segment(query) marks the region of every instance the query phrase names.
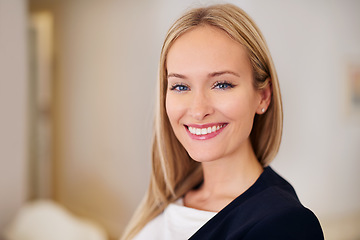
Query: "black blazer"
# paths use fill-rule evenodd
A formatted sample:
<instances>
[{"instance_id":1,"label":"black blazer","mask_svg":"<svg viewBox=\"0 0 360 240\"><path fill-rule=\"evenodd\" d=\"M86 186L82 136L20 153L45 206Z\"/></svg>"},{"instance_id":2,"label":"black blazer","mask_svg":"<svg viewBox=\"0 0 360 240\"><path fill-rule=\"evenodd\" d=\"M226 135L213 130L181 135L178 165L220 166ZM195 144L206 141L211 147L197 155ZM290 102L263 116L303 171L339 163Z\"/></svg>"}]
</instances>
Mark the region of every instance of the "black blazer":
<instances>
[{"instance_id":1,"label":"black blazer","mask_svg":"<svg viewBox=\"0 0 360 240\"><path fill-rule=\"evenodd\" d=\"M322 230L319 221L312 211L304 207L300 202L292 186L269 167L266 167L258 179L252 186L223 209L198 230L189 240L197 240L201 239L212 240L309 240L323 240L324 238Z\"/></svg>"}]
</instances>

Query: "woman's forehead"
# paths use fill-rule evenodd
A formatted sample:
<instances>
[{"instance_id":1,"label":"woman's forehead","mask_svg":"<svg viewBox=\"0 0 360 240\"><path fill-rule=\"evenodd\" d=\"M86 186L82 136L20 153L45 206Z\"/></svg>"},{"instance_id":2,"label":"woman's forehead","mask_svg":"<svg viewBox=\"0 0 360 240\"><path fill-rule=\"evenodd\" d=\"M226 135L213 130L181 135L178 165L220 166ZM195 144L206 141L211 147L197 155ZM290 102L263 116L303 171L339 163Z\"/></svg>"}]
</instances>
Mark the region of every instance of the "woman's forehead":
<instances>
[{"instance_id":1,"label":"woman's forehead","mask_svg":"<svg viewBox=\"0 0 360 240\"><path fill-rule=\"evenodd\" d=\"M202 27L197 27L185 33L175 41L169 50L167 57L166 66L168 73L179 74L186 75L196 71L197 72L202 71L207 74L214 72L228 71L237 72L242 70L238 68L248 67L250 64L245 48L239 43L232 39L222 30L215 27L207 26L200 26Z\"/></svg>"}]
</instances>

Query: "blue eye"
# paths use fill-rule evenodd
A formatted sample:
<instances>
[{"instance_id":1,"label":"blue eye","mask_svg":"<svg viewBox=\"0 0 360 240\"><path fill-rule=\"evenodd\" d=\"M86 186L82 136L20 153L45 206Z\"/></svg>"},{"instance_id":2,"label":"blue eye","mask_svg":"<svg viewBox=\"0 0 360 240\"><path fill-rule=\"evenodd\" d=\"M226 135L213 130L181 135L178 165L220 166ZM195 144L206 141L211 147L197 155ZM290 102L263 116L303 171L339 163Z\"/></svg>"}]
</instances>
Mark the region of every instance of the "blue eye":
<instances>
[{"instance_id":1,"label":"blue eye","mask_svg":"<svg viewBox=\"0 0 360 240\"><path fill-rule=\"evenodd\" d=\"M171 86L170 90L174 90L179 92L188 91L189 89L189 87L185 85L181 84L176 84L172 86Z\"/></svg>"},{"instance_id":2,"label":"blue eye","mask_svg":"<svg viewBox=\"0 0 360 240\"><path fill-rule=\"evenodd\" d=\"M213 88L225 90L226 89L233 88L234 86L234 85L228 82L224 81L225 82L217 82L215 83Z\"/></svg>"}]
</instances>

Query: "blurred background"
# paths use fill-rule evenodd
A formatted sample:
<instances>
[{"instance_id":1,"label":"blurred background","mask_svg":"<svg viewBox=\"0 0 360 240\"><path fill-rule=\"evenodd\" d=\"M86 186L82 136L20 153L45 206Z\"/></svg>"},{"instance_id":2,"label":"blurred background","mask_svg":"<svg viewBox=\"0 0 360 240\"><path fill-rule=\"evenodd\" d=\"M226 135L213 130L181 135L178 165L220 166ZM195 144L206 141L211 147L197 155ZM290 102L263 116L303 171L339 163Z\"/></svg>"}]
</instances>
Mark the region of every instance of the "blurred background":
<instances>
[{"instance_id":1,"label":"blurred background","mask_svg":"<svg viewBox=\"0 0 360 240\"><path fill-rule=\"evenodd\" d=\"M10 235L21 229L17 225L23 209L40 199L47 201L79 221L90 221L106 239L117 239L120 235L147 188L150 172L151 135L158 62L162 42L168 28L186 9L224 1L165 0L0 0L0 232ZM266 38L278 72L284 105L284 133L280 151L272 166L295 187L302 203L316 213L323 227L327 240L360 240L360 6L360 1L342 0L295 1L239 0L231 2L246 10L259 26ZM30 222L36 225L36 213Z\"/></svg>"}]
</instances>

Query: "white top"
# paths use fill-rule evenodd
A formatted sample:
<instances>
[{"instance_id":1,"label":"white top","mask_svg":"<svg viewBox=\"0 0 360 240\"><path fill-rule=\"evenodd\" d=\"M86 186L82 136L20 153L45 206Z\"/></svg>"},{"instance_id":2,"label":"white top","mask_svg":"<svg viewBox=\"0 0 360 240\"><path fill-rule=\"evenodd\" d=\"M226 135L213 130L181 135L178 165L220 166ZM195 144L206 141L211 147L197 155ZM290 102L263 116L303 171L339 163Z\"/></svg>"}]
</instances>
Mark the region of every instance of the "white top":
<instances>
[{"instance_id":1,"label":"white top","mask_svg":"<svg viewBox=\"0 0 360 240\"><path fill-rule=\"evenodd\" d=\"M194 208L185 207L183 203L183 199L180 199L174 203L169 204L167 208L159 215L151 221L135 236L133 240L184 240L188 239L209 220L217 214L217 212L212 212L194 209Z\"/></svg>"}]
</instances>

